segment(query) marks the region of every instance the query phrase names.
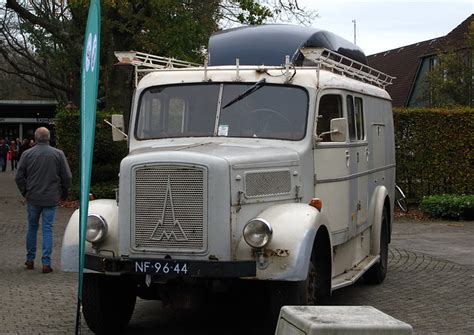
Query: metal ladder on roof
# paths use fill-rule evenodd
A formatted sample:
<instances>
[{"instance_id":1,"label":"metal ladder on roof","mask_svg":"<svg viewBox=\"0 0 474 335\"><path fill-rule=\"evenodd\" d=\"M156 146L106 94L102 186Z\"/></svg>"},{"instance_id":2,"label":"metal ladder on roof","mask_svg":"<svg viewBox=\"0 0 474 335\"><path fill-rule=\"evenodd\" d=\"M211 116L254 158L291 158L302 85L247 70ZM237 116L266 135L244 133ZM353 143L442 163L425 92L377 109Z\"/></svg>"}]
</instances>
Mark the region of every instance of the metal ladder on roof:
<instances>
[{"instance_id":1,"label":"metal ladder on roof","mask_svg":"<svg viewBox=\"0 0 474 335\"><path fill-rule=\"evenodd\" d=\"M378 86L384 89L388 85L392 84L395 77L386 74L357 61L325 48L301 48L300 51L306 59L315 63L319 70L323 68L342 75Z\"/></svg>"},{"instance_id":2,"label":"metal ladder on roof","mask_svg":"<svg viewBox=\"0 0 474 335\"><path fill-rule=\"evenodd\" d=\"M378 86L384 89L393 82L396 77L391 76L338 53L325 48L301 48L300 50L304 57L318 66L318 70L323 68L342 75ZM131 51L116 51L115 55L119 61L118 65L130 65L134 66L135 72L135 88L138 84L138 81L144 74L161 69L178 68L189 68L203 66L207 70L207 63L203 65L191 62L139 52ZM287 56L286 67L288 73L288 58ZM235 65L239 68L238 59Z\"/></svg>"},{"instance_id":3,"label":"metal ladder on roof","mask_svg":"<svg viewBox=\"0 0 474 335\"><path fill-rule=\"evenodd\" d=\"M196 63L180 60L173 58L158 56L141 52L131 51L116 51L114 53L119 62L118 65L130 65L134 66L135 76L135 87L137 86L140 78L148 72L156 71L158 69L179 68L183 68L198 67L202 65Z\"/></svg>"}]
</instances>

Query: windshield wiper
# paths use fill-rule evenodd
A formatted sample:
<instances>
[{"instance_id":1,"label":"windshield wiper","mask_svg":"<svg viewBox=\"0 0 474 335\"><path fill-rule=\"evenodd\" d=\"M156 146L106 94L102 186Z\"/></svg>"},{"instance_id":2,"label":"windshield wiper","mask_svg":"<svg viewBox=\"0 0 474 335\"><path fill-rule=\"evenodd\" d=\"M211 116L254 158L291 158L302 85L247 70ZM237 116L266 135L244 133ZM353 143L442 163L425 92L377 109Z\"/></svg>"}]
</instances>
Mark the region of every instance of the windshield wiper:
<instances>
[{"instance_id":1,"label":"windshield wiper","mask_svg":"<svg viewBox=\"0 0 474 335\"><path fill-rule=\"evenodd\" d=\"M222 107L222 109L224 109L232 105L236 102L241 100L249 95L253 93L259 89L264 85L266 81L265 78L263 78L250 87L245 91L232 100Z\"/></svg>"}]
</instances>

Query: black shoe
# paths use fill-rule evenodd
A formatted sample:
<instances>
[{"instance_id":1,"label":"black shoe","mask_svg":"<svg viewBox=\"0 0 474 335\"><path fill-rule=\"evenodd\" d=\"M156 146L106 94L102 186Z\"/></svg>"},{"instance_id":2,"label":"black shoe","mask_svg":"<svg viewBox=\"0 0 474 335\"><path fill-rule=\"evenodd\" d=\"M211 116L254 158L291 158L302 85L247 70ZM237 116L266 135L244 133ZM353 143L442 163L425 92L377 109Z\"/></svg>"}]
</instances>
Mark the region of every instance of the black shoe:
<instances>
[{"instance_id":1,"label":"black shoe","mask_svg":"<svg viewBox=\"0 0 474 335\"><path fill-rule=\"evenodd\" d=\"M53 272L53 270L50 265L43 265L42 272L43 273L49 273Z\"/></svg>"}]
</instances>

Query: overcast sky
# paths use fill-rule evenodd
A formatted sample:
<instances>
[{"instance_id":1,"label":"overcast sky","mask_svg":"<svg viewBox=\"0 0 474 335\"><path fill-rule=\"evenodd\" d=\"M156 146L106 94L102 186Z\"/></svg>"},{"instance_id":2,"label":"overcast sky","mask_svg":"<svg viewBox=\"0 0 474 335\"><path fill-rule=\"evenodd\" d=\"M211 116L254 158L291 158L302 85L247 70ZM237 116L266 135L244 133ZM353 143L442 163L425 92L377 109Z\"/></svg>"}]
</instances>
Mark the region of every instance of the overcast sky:
<instances>
[{"instance_id":1,"label":"overcast sky","mask_svg":"<svg viewBox=\"0 0 474 335\"><path fill-rule=\"evenodd\" d=\"M403 0L320 0L298 0L299 4L318 11L319 17L314 20L312 26L333 32L352 42L354 38L353 24L352 20L356 19L356 44L364 50L367 55L396 48L445 35L457 26L474 12L474 0L453 0L449 1L437 0L417 0L413 1Z\"/></svg>"}]
</instances>

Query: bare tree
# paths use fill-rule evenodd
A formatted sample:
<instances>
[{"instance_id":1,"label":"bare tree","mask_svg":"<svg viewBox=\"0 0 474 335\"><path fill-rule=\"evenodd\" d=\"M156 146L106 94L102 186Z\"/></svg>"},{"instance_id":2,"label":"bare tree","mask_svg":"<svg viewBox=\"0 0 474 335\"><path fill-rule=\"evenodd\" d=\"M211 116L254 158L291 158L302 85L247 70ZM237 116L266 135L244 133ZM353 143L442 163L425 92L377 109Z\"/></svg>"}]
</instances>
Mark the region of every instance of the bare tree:
<instances>
[{"instance_id":1,"label":"bare tree","mask_svg":"<svg viewBox=\"0 0 474 335\"><path fill-rule=\"evenodd\" d=\"M256 1L234 0L222 0L220 3L220 11L221 17L220 26L227 27L243 24L261 24L267 22L271 22L275 23L280 22L292 22L303 25L310 25L318 15L316 11L299 5L298 0L264 0Z\"/></svg>"},{"instance_id":2,"label":"bare tree","mask_svg":"<svg viewBox=\"0 0 474 335\"><path fill-rule=\"evenodd\" d=\"M114 101L123 94L111 92L112 86L117 84L117 77L113 68L114 59L113 51L119 49L136 49L191 60L198 60L202 55L200 51L206 44L211 33L224 26L239 24L259 24L269 21L273 22L290 21L308 25L316 16L315 12L300 7L297 0L241 0L177 1L169 3L158 0L132 0L128 1L102 1L102 31L101 74L99 96L100 101ZM37 87L46 98L52 98L64 103L71 102L78 104L80 100L80 66L82 50L82 43L88 7L88 2L81 0L6 0L0 8L0 54L8 66L0 66L0 71L10 76L19 77L24 82Z\"/></svg>"},{"instance_id":3,"label":"bare tree","mask_svg":"<svg viewBox=\"0 0 474 335\"><path fill-rule=\"evenodd\" d=\"M9 66L0 68L3 72L19 77L24 81L41 89L45 98L53 98L59 101L67 101L73 99L74 93L75 79L79 72L71 73L77 63L72 55L81 49L77 36L69 35L64 27L71 23L70 13L64 1L21 1L7 0L5 4L0 10L0 54ZM71 50L69 56L66 50Z\"/></svg>"}]
</instances>

